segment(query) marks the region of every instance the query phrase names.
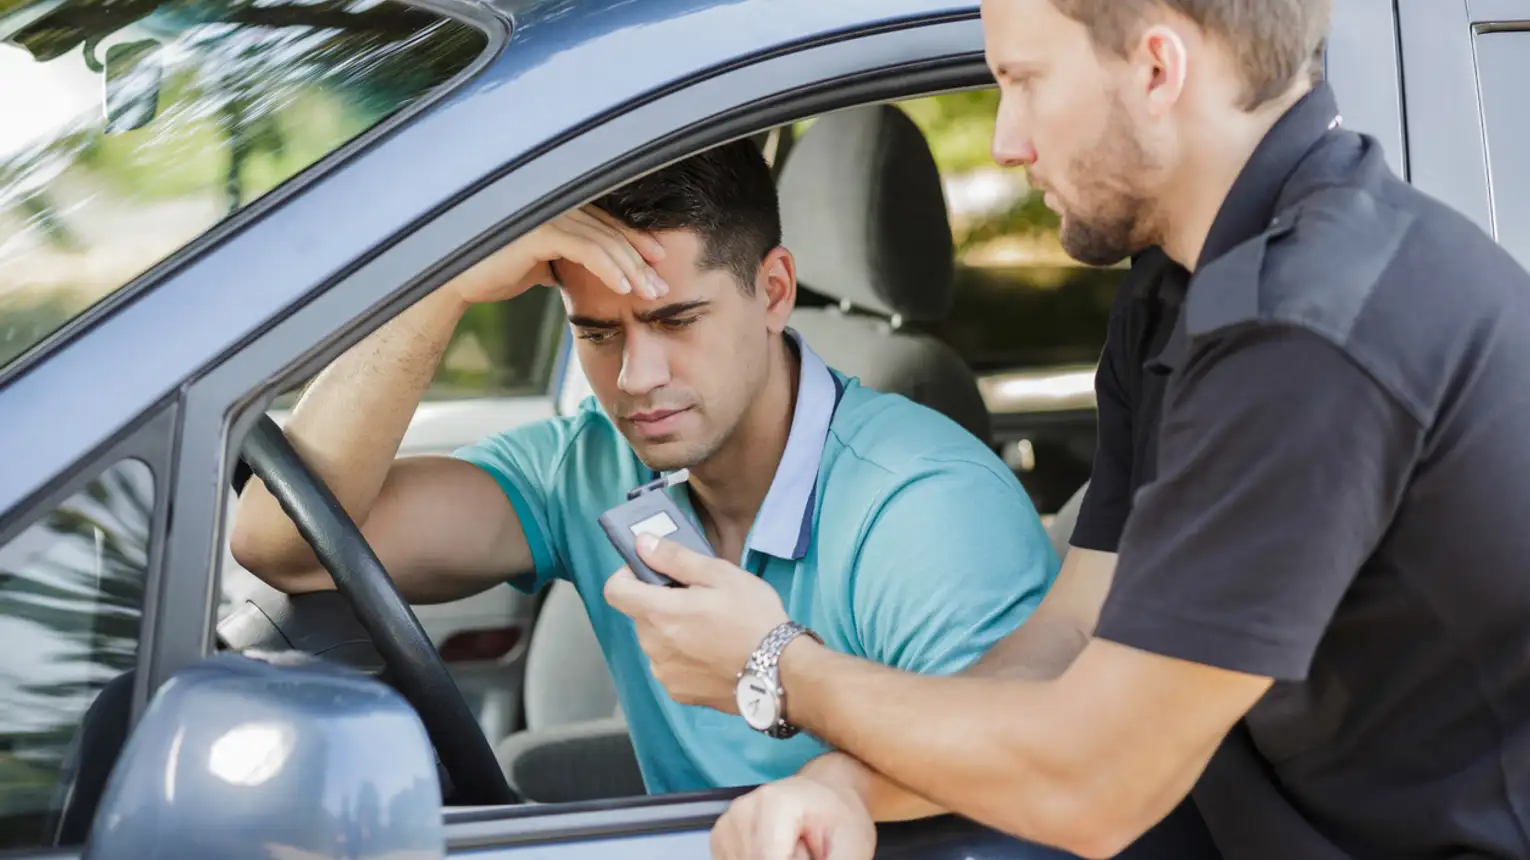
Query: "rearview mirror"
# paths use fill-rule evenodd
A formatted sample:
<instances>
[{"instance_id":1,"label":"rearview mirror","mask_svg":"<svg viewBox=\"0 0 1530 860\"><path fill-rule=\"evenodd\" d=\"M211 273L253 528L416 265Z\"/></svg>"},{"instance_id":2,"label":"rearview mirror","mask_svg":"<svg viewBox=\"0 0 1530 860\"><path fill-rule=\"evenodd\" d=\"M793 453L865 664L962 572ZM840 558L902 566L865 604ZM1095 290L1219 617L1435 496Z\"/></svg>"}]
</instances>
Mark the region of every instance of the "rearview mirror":
<instances>
[{"instance_id":1,"label":"rearview mirror","mask_svg":"<svg viewBox=\"0 0 1530 860\"><path fill-rule=\"evenodd\" d=\"M161 44L153 40L116 43L107 49L104 64L104 93L105 133L116 134L141 128L151 122L157 113L163 73L158 53Z\"/></svg>"}]
</instances>

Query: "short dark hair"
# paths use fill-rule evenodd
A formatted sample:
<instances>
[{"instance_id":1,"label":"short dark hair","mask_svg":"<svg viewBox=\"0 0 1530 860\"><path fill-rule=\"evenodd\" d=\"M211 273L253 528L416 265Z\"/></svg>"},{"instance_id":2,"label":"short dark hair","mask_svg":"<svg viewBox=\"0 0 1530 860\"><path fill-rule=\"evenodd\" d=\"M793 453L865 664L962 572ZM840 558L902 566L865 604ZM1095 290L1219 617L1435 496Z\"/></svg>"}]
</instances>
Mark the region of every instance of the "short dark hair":
<instances>
[{"instance_id":1,"label":"short dark hair","mask_svg":"<svg viewBox=\"0 0 1530 860\"><path fill-rule=\"evenodd\" d=\"M595 205L631 227L644 230L686 229L698 233L703 247L699 265L703 269L727 268L737 277L746 294L753 294L757 269L768 253L782 242L779 206L774 179L759 147L752 140L742 139L704 151L628 183L595 201Z\"/></svg>"},{"instance_id":2,"label":"short dark hair","mask_svg":"<svg viewBox=\"0 0 1530 860\"><path fill-rule=\"evenodd\" d=\"M1237 60L1244 90L1241 106L1250 111L1285 93L1299 77L1320 80L1321 69L1309 69L1309 62L1320 59L1331 20L1333 0L1051 0L1062 13L1087 26L1096 47L1123 57L1141 33L1151 10L1159 8L1179 13L1225 44Z\"/></svg>"}]
</instances>

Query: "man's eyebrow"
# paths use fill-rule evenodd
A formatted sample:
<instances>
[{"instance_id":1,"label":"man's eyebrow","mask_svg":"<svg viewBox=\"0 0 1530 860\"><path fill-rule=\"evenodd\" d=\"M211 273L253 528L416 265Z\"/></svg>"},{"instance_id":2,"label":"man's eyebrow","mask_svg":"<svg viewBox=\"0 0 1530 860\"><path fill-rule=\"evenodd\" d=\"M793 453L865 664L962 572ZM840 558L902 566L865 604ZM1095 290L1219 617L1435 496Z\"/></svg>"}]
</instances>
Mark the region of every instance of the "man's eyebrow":
<instances>
[{"instance_id":1,"label":"man's eyebrow","mask_svg":"<svg viewBox=\"0 0 1530 860\"><path fill-rule=\"evenodd\" d=\"M706 300L691 301L668 304L652 310L635 314L637 321L645 323L661 322L707 306L711 302ZM618 320L602 319L576 315L571 315L568 319L571 324L580 328L606 330L619 328L622 323Z\"/></svg>"},{"instance_id":2,"label":"man's eyebrow","mask_svg":"<svg viewBox=\"0 0 1530 860\"><path fill-rule=\"evenodd\" d=\"M617 320L607 320L575 315L571 315L568 319L571 324L579 328L594 329L615 329L620 327L621 323Z\"/></svg>"},{"instance_id":3,"label":"man's eyebrow","mask_svg":"<svg viewBox=\"0 0 1530 860\"><path fill-rule=\"evenodd\" d=\"M711 303L706 300L695 300L693 301L673 303L649 311L637 313L636 318L641 322L649 323L667 320L704 307Z\"/></svg>"}]
</instances>

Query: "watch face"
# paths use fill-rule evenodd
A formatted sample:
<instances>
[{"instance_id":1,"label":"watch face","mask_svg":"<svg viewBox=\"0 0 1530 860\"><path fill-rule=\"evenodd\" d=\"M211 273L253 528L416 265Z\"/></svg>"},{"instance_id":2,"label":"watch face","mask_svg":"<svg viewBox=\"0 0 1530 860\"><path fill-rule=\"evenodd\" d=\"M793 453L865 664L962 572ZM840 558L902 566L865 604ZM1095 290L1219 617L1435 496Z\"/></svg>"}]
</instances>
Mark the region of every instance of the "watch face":
<instances>
[{"instance_id":1,"label":"watch face","mask_svg":"<svg viewBox=\"0 0 1530 860\"><path fill-rule=\"evenodd\" d=\"M746 672L738 682L736 689L736 700L740 713L748 725L759 731L764 731L778 723L778 701L771 684L766 680L754 674Z\"/></svg>"}]
</instances>

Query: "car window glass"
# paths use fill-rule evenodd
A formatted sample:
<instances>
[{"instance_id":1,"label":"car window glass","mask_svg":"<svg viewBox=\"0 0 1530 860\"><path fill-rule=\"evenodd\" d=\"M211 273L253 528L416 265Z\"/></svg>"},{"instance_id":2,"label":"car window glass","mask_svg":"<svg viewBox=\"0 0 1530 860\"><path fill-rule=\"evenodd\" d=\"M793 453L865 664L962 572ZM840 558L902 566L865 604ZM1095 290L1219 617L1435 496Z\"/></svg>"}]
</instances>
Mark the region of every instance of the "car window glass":
<instances>
[{"instance_id":1,"label":"car window glass","mask_svg":"<svg viewBox=\"0 0 1530 860\"><path fill-rule=\"evenodd\" d=\"M509 301L477 304L467 310L444 351L436 373L421 402L438 402L494 397L548 396L565 326L564 308L555 290L535 288ZM270 409L279 411L293 408L307 384L307 380L275 398Z\"/></svg>"},{"instance_id":2,"label":"car window glass","mask_svg":"<svg viewBox=\"0 0 1530 860\"><path fill-rule=\"evenodd\" d=\"M1105 341L1110 306L1127 271L1126 264L1105 268L1086 266L1068 257L1060 245L1058 218L1028 185L1024 169L998 167L990 154L999 91L991 88L909 100L899 105L924 132L942 176L956 251L954 301L949 316L936 324L919 326L952 347L977 375L991 416L995 443L1043 515L1057 511L1088 478L1093 462L1096 426L1092 375Z\"/></svg>"},{"instance_id":3,"label":"car window glass","mask_svg":"<svg viewBox=\"0 0 1530 860\"><path fill-rule=\"evenodd\" d=\"M479 304L468 309L444 352L436 374L425 396L425 400L446 400L494 396L538 395L547 393L562 331L563 305L553 289L533 289L510 301Z\"/></svg>"},{"instance_id":4,"label":"car window glass","mask_svg":"<svg viewBox=\"0 0 1530 860\"><path fill-rule=\"evenodd\" d=\"M1059 221L1027 183L1024 169L999 167L990 154L999 91L991 88L905 101L900 105L925 134L942 175L957 252L955 302L951 313L931 331L954 348L977 373L1095 363L1103 346L1108 312L1126 268L1098 268L1082 265L1065 255L1058 238Z\"/></svg>"},{"instance_id":5,"label":"car window glass","mask_svg":"<svg viewBox=\"0 0 1530 860\"><path fill-rule=\"evenodd\" d=\"M1487 32L1477 37L1480 89L1486 134L1494 219L1498 241L1523 265L1530 266L1530 115L1526 111L1522 88L1530 73L1530 31Z\"/></svg>"},{"instance_id":6,"label":"car window glass","mask_svg":"<svg viewBox=\"0 0 1530 860\"><path fill-rule=\"evenodd\" d=\"M488 42L483 31L394 0L18 0L0 3L0 271L0 368L160 261L369 128L430 93L473 62Z\"/></svg>"},{"instance_id":7,"label":"car window glass","mask_svg":"<svg viewBox=\"0 0 1530 860\"><path fill-rule=\"evenodd\" d=\"M0 547L0 665L0 850L48 845L69 776L81 764L73 757L84 722L99 727L124 717L132 686L126 673L136 665L154 494L153 475L141 460L125 460L114 465L49 514ZM100 709L87 720L87 712L100 700ZM112 683L113 696L100 695Z\"/></svg>"}]
</instances>

